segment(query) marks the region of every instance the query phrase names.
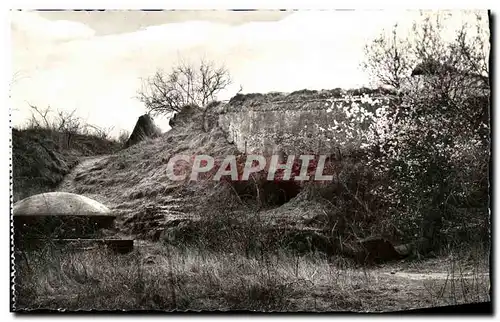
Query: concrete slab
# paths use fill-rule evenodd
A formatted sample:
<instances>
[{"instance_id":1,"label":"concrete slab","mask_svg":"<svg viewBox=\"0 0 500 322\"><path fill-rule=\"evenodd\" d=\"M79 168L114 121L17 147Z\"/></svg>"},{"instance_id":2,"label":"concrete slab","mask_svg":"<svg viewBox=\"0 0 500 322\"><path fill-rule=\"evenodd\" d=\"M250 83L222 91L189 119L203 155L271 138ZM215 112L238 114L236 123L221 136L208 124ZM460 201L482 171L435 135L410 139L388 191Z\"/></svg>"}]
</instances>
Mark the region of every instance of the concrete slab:
<instances>
[{"instance_id":1,"label":"concrete slab","mask_svg":"<svg viewBox=\"0 0 500 322\"><path fill-rule=\"evenodd\" d=\"M111 210L102 204L94 200L81 195L64 192L50 192L36 195L26 198L16 203L13 208L13 216L62 216L66 215L77 216L113 216Z\"/></svg>"}]
</instances>

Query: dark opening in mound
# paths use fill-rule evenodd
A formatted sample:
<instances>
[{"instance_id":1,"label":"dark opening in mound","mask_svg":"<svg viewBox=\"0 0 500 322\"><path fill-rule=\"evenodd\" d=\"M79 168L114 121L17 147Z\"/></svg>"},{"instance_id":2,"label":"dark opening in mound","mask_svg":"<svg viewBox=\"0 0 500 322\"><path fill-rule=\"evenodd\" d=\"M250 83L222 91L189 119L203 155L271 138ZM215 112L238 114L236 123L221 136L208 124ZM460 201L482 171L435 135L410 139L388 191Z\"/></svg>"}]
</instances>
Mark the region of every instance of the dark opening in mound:
<instances>
[{"instance_id":1,"label":"dark opening in mound","mask_svg":"<svg viewBox=\"0 0 500 322\"><path fill-rule=\"evenodd\" d=\"M260 182L248 181L236 181L232 183L235 190L241 200L245 202L252 202L259 201L259 204L264 207L275 207L283 205L299 194L301 190L301 186L296 181L264 181Z\"/></svg>"},{"instance_id":2,"label":"dark opening in mound","mask_svg":"<svg viewBox=\"0 0 500 322\"><path fill-rule=\"evenodd\" d=\"M280 206L286 203L299 194L301 188L297 182L293 181L266 181L262 188L265 200L265 204L269 206Z\"/></svg>"}]
</instances>

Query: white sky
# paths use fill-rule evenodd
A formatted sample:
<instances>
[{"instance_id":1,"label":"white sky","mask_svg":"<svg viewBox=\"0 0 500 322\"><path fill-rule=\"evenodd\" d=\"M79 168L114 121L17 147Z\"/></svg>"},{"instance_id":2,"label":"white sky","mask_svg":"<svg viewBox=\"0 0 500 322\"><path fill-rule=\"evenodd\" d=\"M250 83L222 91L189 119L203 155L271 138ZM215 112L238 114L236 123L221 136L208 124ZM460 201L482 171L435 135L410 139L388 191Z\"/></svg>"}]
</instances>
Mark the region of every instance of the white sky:
<instances>
[{"instance_id":1,"label":"white sky","mask_svg":"<svg viewBox=\"0 0 500 322\"><path fill-rule=\"evenodd\" d=\"M368 76L358 67L363 57L363 46L384 28L389 28L397 22L401 27L409 26L420 14L414 11L359 11L355 11L237 12L159 12L147 14L139 11L109 12L11 12L13 71L17 74L11 87L12 121L14 126L24 124L29 113L28 103L42 107L49 105L54 109L69 110L77 109L77 113L91 124L115 128L115 134L121 129L132 130L138 117L145 113L145 107L134 97L141 82L140 78L150 76L158 67L167 70L181 58L190 61L197 61L202 57L225 64L232 76L234 83L219 99L227 99L234 95L241 84L244 93L278 91L292 91L301 89L350 88L369 85ZM155 120L164 131L168 129L167 120ZM464 19L459 11L454 22L460 24Z\"/></svg>"}]
</instances>

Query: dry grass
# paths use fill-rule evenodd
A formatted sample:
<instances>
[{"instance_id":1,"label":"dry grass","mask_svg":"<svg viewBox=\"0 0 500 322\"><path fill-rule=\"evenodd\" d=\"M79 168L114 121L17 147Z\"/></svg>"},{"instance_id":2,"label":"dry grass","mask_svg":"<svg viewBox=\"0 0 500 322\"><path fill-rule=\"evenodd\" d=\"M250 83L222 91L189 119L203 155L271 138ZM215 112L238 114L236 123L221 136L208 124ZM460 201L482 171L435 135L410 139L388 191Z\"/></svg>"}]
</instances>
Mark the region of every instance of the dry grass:
<instances>
[{"instance_id":1,"label":"dry grass","mask_svg":"<svg viewBox=\"0 0 500 322\"><path fill-rule=\"evenodd\" d=\"M459 274L459 267L455 267L455 274L447 279L415 279L392 275L385 267L366 270L354 269L339 258L328 260L317 254L312 253L306 256L296 256L287 252L267 253L249 257L236 253L210 252L187 248L165 247L158 244L144 244L128 255L118 255L99 250L80 252L63 252L48 248L40 253L28 253L23 256L17 256L18 262L16 278L16 309L113 310L235 310L279 311L390 311L488 300L489 279L476 271L471 279ZM425 269L425 263L419 264Z\"/></svg>"},{"instance_id":2,"label":"dry grass","mask_svg":"<svg viewBox=\"0 0 500 322\"><path fill-rule=\"evenodd\" d=\"M444 299L446 304L451 305L455 305L470 302L480 302L490 300L485 293L489 293L490 289L490 281L489 277L490 263L489 249L482 245L478 244L461 249L453 248L443 250L441 254L431 262L426 261L427 271L441 271L441 279L437 280L430 280L425 282L424 286L431 298L435 301L441 301Z\"/></svg>"},{"instance_id":3,"label":"dry grass","mask_svg":"<svg viewBox=\"0 0 500 322\"><path fill-rule=\"evenodd\" d=\"M12 129L13 196L14 202L35 194L51 191L55 188L79 161L82 156L90 156L111 153L119 149L119 143L93 135L72 134L70 142L67 138L67 134L48 129L37 128L22 130Z\"/></svg>"},{"instance_id":4,"label":"dry grass","mask_svg":"<svg viewBox=\"0 0 500 322\"><path fill-rule=\"evenodd\" d=\"M225 141L225 137L223 133L216 129L209 133L204 134L194 122L182 127L177 127L157 138L146 140L119 152L100 162L91 169L85 169L84 173L76 180L71 192L95 196L96 199L113 208L124 204L128 206L117 209L119 213L125 213L124 208L128 214L141 209L146 206L161 205L169 202L172 196L186 196L189 191L202 190L197 188L190 188L194 183L171 181L167 175L167 165L171 156L178 154L194 155L199 154L207 154L215 157L230 154L237 154L235 147Z\"/></svg>"}]
</instances>

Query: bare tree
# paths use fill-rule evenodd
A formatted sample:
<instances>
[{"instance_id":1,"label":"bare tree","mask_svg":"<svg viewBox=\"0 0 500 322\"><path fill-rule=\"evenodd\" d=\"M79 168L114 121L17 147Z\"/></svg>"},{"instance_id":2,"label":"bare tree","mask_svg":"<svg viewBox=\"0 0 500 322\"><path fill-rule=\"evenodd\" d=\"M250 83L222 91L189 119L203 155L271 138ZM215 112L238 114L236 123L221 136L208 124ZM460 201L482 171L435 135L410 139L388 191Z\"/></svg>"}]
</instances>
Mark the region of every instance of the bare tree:
<instances>
[{"instance_id":1,"label":"bare tree","mask_svg":"<svg viewBox=\"0 0 500 322\"><path fill-rule=\"evenodd\" d=\"M153 114L165 114L173 112L179 112L184 105L195 105L200 107L204 107L210 102L214 100L219 92L231 84L231 78L227 69L223 66L217 66L211 61L202 60L197 67L193 65L182 62L173 67L169 73L167 74L159 70L152 76L144 80L141 88L138 92L138 99L145 104L148 111Z\"/></svg>"},{"instance_id":2,"label":"bare tree","mask_svg":"<svg viewBox=\"0 0 500 322\"><path fill-rule=\"evenodd\" d=\"M86 129L86 127L82 119L76 115L76 109L69 112L65 111L58 110L54 118L51 128L55 131L63 134L61 145L65 148L70 148L75 135L80 134Z\"/></svg>"},{"instance_id":3,"label":"bare tree","mask_svg":"<svg viewBox=\"0 0 500 322\"><path fill-rule=\"evenodd\" d=\"M76 109L71 111L57 110L52 110L50 106L42 108L29 104L31 111L31 116L28 120L26 126L27 129L40 129L49 130L53 132L62 134L62 136L58 135L55 136L60 138L60 145L65 148L70 148L75 135L90 135L105 140L110 140L110 134L114 128L113 126L107 127L100 127L95 125L87 124L85 120L80 117L76 114Z\"/></svg>"},{"instance_id":4,"label":"bare tree","mask_svg":"<svg viewBox=\"0 0 500 322\"><path fill-rule=\"evenodd\" d=\"M435 88L440 87L444 90L448 90L458 84L463 87L469 86L471 84L462 84L464 80L468 81L472 79L484 88L489 81L488 54L489 44L486 38L488 31L483 22L480 14L476 13L476 23L472 26L465 22L455 33L455 38L451 41L444 41L442 35L446 28L444 21L448 18L448 14L438 13L428 13L422 12L423 22L413 22L410 40L407 35L402 35L397 25L394 26L390 33L384 32L365 47L365 59L362 63L362 67L369 73L378 85L385 85L397 89L404 87L416 87L415 80L412 76L425 74L442 76L432 79ZM440 86L437 86L436 81L441 82Z\"/></svg>"},{"instance_id":5,"label":"bare tree","mask_svg":"<svg viewBox=\"0 0 500 322\"><path fill-rule=\"evenodd\" d=\"M370 72L371 76L377 81L396 89L400 89L405 79L407 78L412 67L413 59L406 54L410 49L408 43L401 39L398 34L398 26L395 24L390 36L384 33L380 35L364 48L365 56L368 58L362 63L362 67Z\"/></svg>"},{"instance_id":6,"label":"bare tree","mask_svg":"<svg viewBox=\"0 0 500 322\"><path fill-rule=\"evenodd\" d=\"M74 134L83 132L81 131L85 126L83 123L82 119L75 115L76 109L69 112L65 111L58 110L52 126L53 129L59 132L68 133Z\"/></svg>"},{"instance_id":7,"label":"bare tree","mask_svg":"<svg viewBox=\"0 0 500 322\"><path fill-rule=\"evenodd\" d=\"M52 127L52 123L48 120L51 110L50 106L49 106L44 109L39 108L36 106L29 104L28 105L30 106L31 110L31 114L30 118L27 123L27 127L30 128L36 128L34 129L42 128L51 129Z\"/></svg>"}]
</instances>

